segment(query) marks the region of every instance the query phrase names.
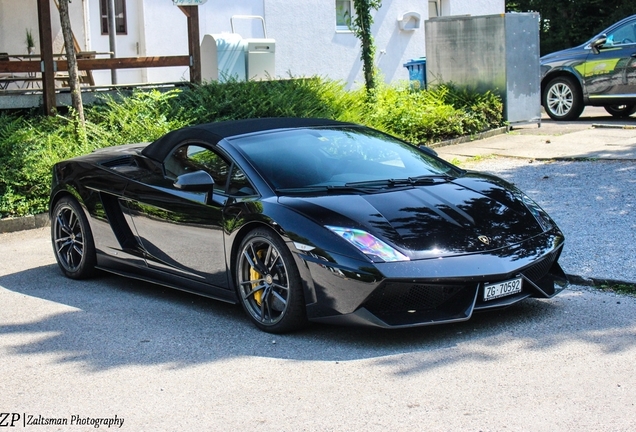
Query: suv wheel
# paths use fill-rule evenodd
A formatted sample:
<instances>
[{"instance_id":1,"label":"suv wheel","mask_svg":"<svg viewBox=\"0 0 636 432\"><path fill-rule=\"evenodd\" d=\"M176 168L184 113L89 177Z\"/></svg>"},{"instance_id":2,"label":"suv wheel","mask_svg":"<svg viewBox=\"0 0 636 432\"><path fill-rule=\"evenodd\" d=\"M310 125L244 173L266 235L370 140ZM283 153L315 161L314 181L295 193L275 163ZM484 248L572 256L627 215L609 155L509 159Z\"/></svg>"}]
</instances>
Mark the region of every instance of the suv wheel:
<instances>
[{"instance_id":1,"label":"suv wheel","mask_svg":"<svg viewBox=\"0 0 636 432\"><path fill-rule=\"evenodd\" d=\"M606 105L604 107L607 112L613 116L619 118L625 118L630 116L636 112L636 105Z\"/></svg>"},{"instance_id":2,"label":"suv wheel","mask_svg":"<svg viewBox=\"0 0 636 432\"><path fill-rule=\"evenodd\" d=\"M542 104L548 115L555 120L574 120L578 118L582 112L584 107L583 100L580 88L575 79L565 76L552 79L546 86L542 96Z\"/></svg>"}]
</instances>

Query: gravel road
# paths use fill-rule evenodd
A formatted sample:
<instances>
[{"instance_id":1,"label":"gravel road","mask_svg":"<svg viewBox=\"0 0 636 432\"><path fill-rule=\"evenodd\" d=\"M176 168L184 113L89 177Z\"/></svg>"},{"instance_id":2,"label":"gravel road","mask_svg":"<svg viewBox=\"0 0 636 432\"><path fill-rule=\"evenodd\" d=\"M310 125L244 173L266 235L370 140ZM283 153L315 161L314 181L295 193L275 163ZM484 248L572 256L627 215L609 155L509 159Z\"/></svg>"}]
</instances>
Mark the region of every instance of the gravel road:
<instances>
[{"instance_id":1,"label":"gravel road","mask_svg":"<svg viewBox=\"0 0 636 432\"><path fill-rule=\"evenodd\" d=\"M521 159L492 158L464 164L464 168L486 171L498 175L515 184L541 205L554 219L566 236L566 245L560 261L566 273L588 278L609 279L636 283L636 206L636 164L632 161L602 161L544 162Z\"/></svg>"}]
</instances>

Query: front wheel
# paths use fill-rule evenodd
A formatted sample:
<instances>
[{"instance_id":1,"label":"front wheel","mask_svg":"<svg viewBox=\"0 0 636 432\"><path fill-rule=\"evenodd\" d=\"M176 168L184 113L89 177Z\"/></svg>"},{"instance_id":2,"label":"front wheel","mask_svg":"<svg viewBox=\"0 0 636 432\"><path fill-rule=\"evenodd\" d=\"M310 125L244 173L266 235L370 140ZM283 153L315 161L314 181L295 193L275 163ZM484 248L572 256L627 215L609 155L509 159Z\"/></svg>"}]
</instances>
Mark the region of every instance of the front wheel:
<instances>
[{"instance_id":1,"label":"front wheel","mask_svg":"<svg viewBox=\"0 0 636 432\"><path fill-rule=\"evenodd\" d=\"M55 256L61 270L67 277L75 279L83 279L93 276L95 272L96 256L93 238L88 221L81 206L74 198L68 196L60 199L56 204L52 213L51 228L51 238Z\"/></svg>"},{"instance_id":2,"label":"front wheel","mask_svg":"<svg viewBox=\"0 0 636 432\"><path fill-rule=\"evenodd\" d=\"M607 105L603 108L610 114L615 117L620 118L626 118L630 116L636 112L636 105L632 105L626 104L628 105Z\"/></svg>"},{"instance_id":3,"label":"front wheel","mask_svg":"<svg viewBox=\"0 0 636 432\"><path fill-rule=\"evenodd\" d=\"M565 76L555 78L548 83L543 92L542 99L542 104L547 114L553 119L558 121L563 120L576 120L581 114L584 107L582 95L580 88L575 79Z\"/></svg>"},{"instance_id":4,"label":"front wheel","mask_svg":"<svg viewBox=\"0 0 636 432\"><path fill-rule=\"evenodd\" d=\"M236 270L237 293L244 310L255 325L265 331L272 333L282 333L300 329L305 326L307 322L302 283L291 253L280 238L267 229L259 228L249 233L242 242L239 251Z\"/></svg>"}]
</instances>

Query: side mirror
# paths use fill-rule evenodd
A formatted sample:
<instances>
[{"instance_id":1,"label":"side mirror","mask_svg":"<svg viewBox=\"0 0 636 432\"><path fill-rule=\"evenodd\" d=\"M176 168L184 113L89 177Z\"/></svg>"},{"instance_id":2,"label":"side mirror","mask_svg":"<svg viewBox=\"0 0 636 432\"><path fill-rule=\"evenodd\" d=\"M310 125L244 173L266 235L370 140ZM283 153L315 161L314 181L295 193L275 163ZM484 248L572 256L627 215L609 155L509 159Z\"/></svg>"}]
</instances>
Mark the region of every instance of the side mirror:
<instances>
[{"instance_id":1,"label":"side mirror","mask_svg":"<svg viewBox=\"0 0 636 432\"><path fill-rule=\"evenodd\" d=\"M598 55L600 53L600 49L607 41L607 36L605 35L601 35L596 39L592 41L590 45L593 53Z\"/></svg>"},{"instance_id":2,"label":"side mirror","mask_svg":"<svg viewBox=\"0 0 636 432\"><path fill-rule=\"evenodd\" d=\"M180 190L196 192L209 192L213 189L214 181L210 174L205 171L202 170L179 175L174 183L174 187Z\"/></svg>"}]
</instances>

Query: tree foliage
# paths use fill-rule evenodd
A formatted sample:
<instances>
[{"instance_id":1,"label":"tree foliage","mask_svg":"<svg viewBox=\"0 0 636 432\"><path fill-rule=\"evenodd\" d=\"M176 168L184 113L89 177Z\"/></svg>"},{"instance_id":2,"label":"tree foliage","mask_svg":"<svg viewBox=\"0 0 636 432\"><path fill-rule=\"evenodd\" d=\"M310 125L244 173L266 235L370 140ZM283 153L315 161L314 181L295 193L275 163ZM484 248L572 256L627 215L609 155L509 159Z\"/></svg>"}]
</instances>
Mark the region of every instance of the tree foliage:
<instances>
[{"instance_id":1,"label":"tree foliage","mask_svg":"<svg viewBox=\"0 0 636 432\"><path fill-rule=\"evenodd\" d=\"M372 10L378 10L381 6L382 0L354 0L355 15L352 24L352 30L361 43L361 59L363 63L363 67L366 91L371 91L375 86L374 59L375 55L375 48L371 28L373 22L373 18L371 14Z\"/></svg>"},{"instance_id":2,"label":"tree foliage","mask_svg":"<svg viewBox=\"0 0 636 432\"><path fill-rule=\"evenodd\" d=\"M636 3L632 0L506 0L506 12L523 12L534 11L540 13L540 19L541 55L582 44L615 22L621 19L636 13Z\"/></svg>"}]
</instances>

